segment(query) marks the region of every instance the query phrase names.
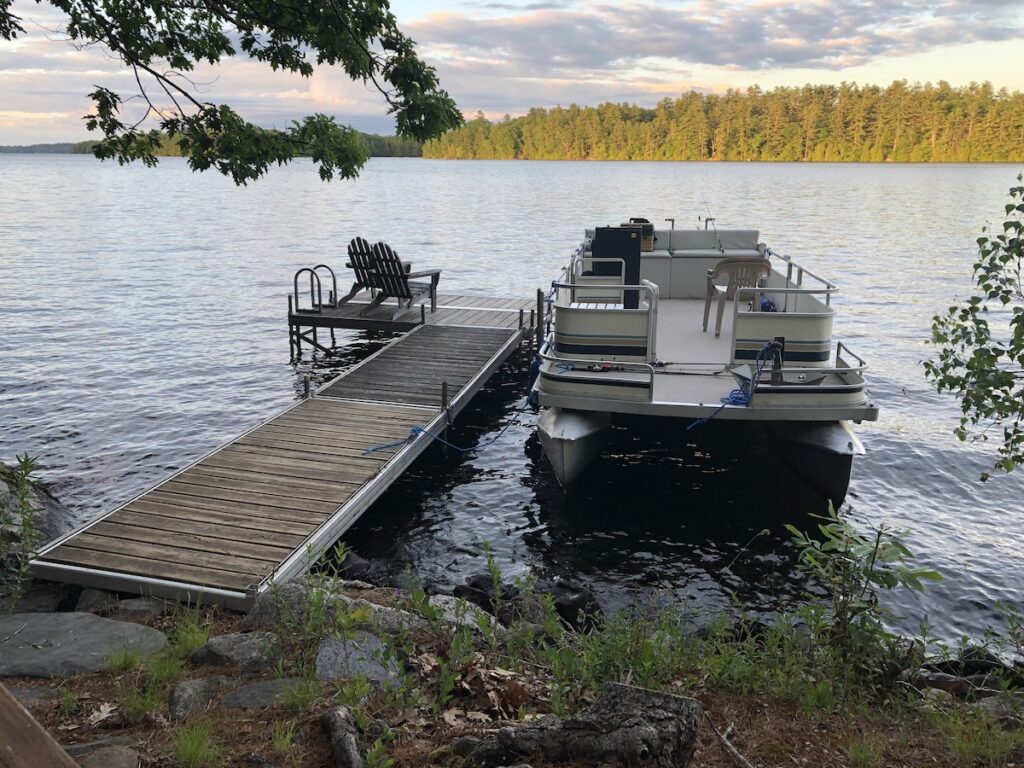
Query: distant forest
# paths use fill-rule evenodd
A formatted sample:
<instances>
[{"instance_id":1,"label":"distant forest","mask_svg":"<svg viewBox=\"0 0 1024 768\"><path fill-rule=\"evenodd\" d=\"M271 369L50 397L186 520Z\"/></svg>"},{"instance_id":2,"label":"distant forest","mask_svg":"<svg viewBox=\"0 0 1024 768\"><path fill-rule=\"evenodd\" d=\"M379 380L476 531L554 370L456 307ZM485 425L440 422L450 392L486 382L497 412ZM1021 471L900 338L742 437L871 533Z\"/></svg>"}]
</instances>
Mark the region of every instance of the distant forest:
<instances>
[{"instance_id":1,"label":"distant forest","mask_svg":"<svg viewBox=\"0 0 1024 768\"><path fill-rule=\"evenodd\" d=\"M417 157L421 155L422 145L416 141L399 137L363 133L361 135L369 147L371 156L378 157ZM0 146L0 154L90 154L95 142L85 141L74 143L57 143L16 146ZM170 138L165 138L162 149L156 154L163 156L180 156L180 152L175 141Z\"/></svg>"},{"instance_id":2,"label":"distant forest","mask_svg":"<svg viewBox=\"0 0 1024 768\"><path fill-rule=\"evenodd\" d=\"M651 109L626 104L604 103L597 107L533 108L524 116L492 123L479 114L465 126L423 146L423 157L457 159L800 161L880 162L1024 162L1024 95L984 83L957 88L942 81L933 86L898 81L886 88L852 84L736 90L720 95L689 92L676 99L664 99Z\"/></svg>"}]
</instances>

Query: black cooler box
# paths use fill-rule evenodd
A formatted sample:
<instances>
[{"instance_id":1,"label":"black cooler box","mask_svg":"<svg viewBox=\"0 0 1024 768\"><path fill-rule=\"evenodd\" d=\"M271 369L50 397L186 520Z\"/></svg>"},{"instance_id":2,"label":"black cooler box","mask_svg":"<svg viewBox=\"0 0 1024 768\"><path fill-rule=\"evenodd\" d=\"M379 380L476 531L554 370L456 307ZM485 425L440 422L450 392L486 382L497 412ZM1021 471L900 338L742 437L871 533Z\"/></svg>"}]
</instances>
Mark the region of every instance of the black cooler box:
<instances>
[{"instance_id":1,"label":"black cooler box","mask_svg":"<svg viewBox=\"0 0 1024 768\"><path fill-rule=\"evenodd\" d=\"M627 285L640 285L640 262L642 230L639 226L625 225L620 227L596 227L593 245L593 258L598 259L622 259L625 265L623 283ZM594 262L592 275L619 276L621 267L617 262ZM629 290L624 292L623 303L625 309L635 309L639 307L639 290Z\"/></svg>"}]
</instances>

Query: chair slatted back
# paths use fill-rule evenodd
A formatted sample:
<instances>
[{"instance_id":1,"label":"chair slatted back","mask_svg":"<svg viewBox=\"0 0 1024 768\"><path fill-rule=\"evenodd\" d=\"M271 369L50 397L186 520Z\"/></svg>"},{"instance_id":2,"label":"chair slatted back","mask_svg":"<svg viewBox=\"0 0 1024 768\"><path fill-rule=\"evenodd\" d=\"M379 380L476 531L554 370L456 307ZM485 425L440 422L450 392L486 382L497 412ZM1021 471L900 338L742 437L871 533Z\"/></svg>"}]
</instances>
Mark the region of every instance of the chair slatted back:
<instances>
[{"instance_id":1,"label":"chair slatted back","mask_svg":"<svg viewBox=\"0 0 1024 768\"><path fill-rule=\"evenodd\" d=\"M736 257L724 259L717 264L711 279L717 284L721 278L727 278L726 298L730 300L734 299L737 289L757 287L759 281L768 277L771 272L771 266L767 259L759 258Z\"/></svg>"},{"instance_id":2,"label":"chair slatted back","mask_svg":"<svg viewBox=\"0 0 1024 768\"><path fill-rule=\"evenodd\" d=\"M405 269L397 253L387 243L379 242L373 246L373 254L376 265L376 272L379 286L386 294L402 299L412 299Z\"/></svg>"},{"instance_id":3,"label":"chair slatted back","mask_svg":"<svg viewBox=\"0 0 1024 768\"><path fill-rule=\"evenodd\" d=\"M369 242L361 237L355 237L349 244L347 249L350 264L359 284L369 287L376 286L375 261Z\"/></svg>"}]
</instances>

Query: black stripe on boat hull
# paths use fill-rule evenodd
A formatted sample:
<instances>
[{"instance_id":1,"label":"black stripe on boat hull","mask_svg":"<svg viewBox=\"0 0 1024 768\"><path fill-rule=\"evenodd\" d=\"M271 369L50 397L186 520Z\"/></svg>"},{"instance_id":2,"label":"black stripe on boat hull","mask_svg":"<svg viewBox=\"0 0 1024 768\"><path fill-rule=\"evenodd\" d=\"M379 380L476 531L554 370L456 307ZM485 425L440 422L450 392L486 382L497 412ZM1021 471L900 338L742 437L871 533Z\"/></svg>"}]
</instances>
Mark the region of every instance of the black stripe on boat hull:
<instances>
[{"instance_id":1,"label":"black stripe on boat hull","mask_svg":"<svg viewBox=\"0 0 1024 768\"><path fill-rule=\"evenodd\" d=\"M580 384L596 386L611 386L627 388L650 389L650 382L642 381L615 380L613 381L600 381L589 378L575 377L563 375L554 375L541 371L540 374L541 379L557 383Z\"/></svg>"}]
</instances>

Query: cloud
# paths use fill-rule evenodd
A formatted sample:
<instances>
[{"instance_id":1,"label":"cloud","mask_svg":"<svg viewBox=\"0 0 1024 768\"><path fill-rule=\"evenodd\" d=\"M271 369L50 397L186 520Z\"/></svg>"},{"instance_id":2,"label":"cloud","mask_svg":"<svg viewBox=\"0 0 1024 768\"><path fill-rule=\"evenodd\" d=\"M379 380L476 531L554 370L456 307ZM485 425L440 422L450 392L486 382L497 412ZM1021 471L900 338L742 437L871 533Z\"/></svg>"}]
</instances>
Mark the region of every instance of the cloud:
<instances>
[{"instance_id":1,"label":"cloud","mask_svg":"<svg viewBox=\"0 0 1024 768\"><path fill-rule=\"evenodd\" d=\"M626 69L641 59L654 57L677 61L682 66L695 64L752 71L789 67L836 69L862 64L878 56L907 54L942 45L1013 39L1024 31L1019 6L1004 15L965 0L955 0L939 5L921 0L846 3L767 0L751 2L698 0L673 7L652 3L594 4L572 9L544 9L500 17L479 17L461 13L436 13L406 26L425 51L442 61L453 60L510 63L522 74L562 73L585 77L588 73Z\"/></svg>"}]
</instances>

